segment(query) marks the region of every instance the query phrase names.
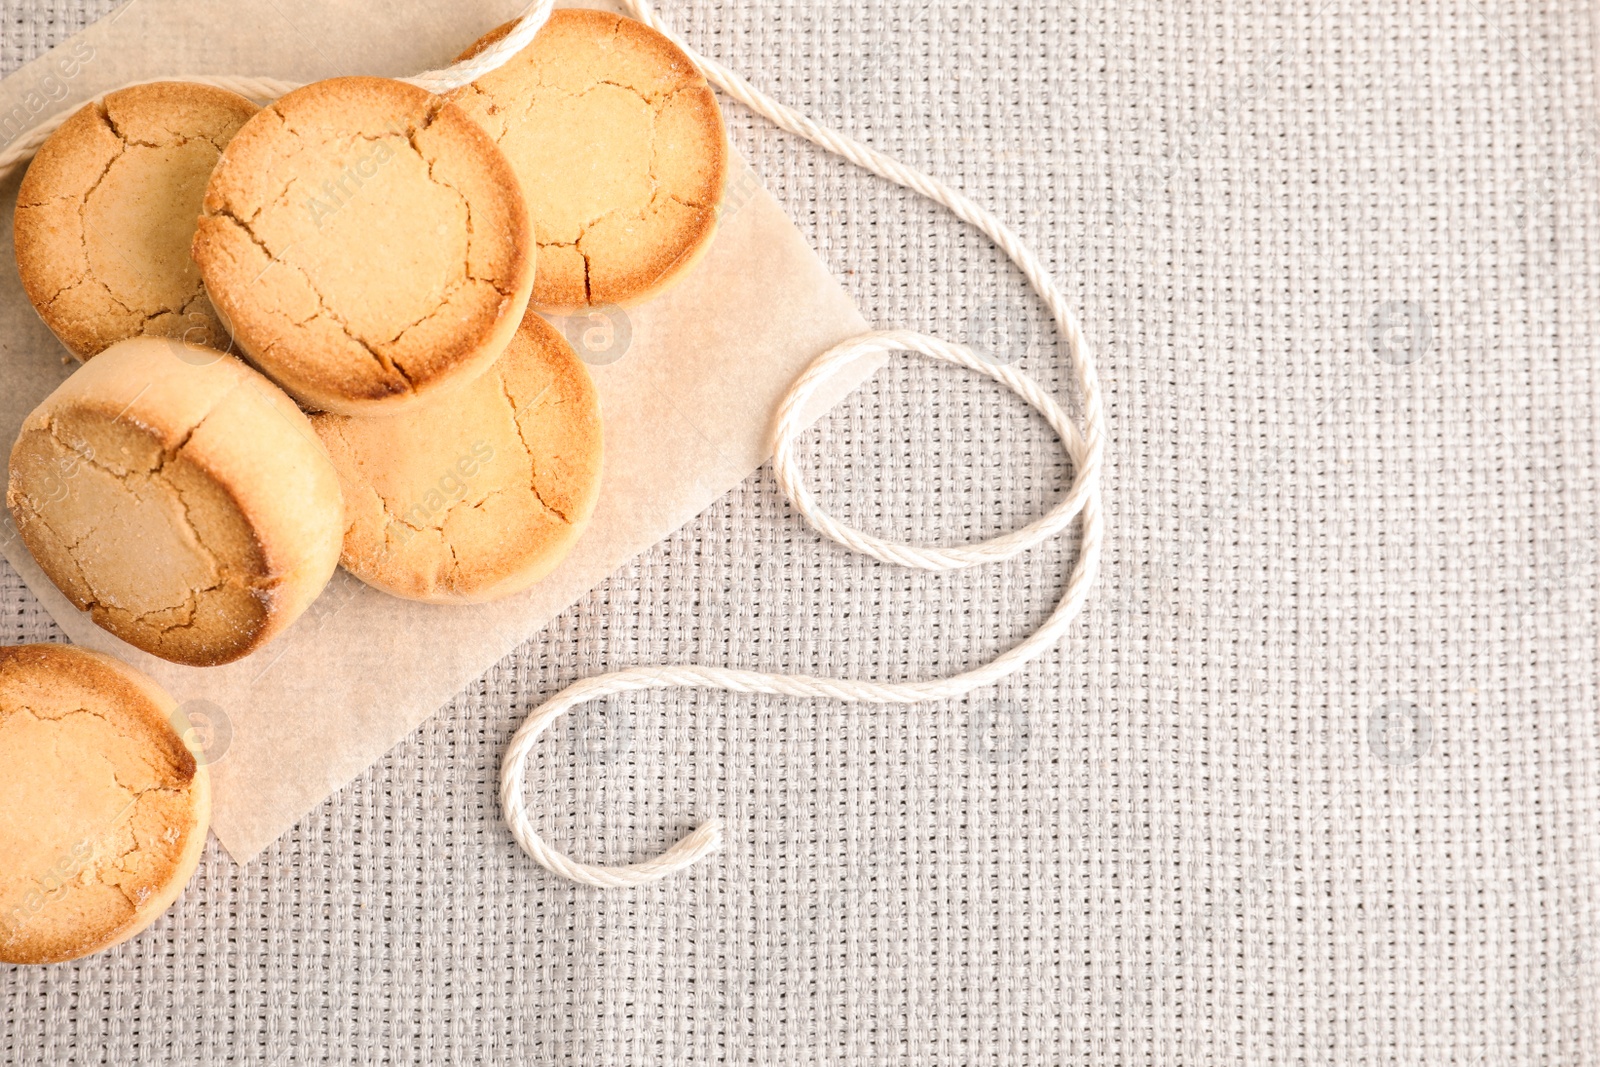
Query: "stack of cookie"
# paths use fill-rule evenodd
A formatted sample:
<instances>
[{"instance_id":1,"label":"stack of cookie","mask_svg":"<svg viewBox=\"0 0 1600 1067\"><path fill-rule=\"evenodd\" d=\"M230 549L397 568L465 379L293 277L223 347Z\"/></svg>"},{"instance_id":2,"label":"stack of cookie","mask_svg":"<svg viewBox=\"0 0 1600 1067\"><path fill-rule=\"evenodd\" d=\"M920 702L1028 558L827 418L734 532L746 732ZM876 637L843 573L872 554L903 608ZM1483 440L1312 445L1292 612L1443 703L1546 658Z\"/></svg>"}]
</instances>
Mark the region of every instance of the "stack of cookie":
<instances>
[{"instance_id":1,"label":"stack of cookie","mask_svg":"<svg viewBox=\"0 0 1600 1067\"><path fill-rule=\"evenodd\" d=\"M645 26L602 11L562 10L505 66L443 99L403 82L357 76L311 84L261 109L239 96L201 84L153 83L115 92L75 113L41 148L19 188L14 240L23 285L42 318L83 365L29 416L11 453L7 502L23 539L46 575L101 627L151 654L196 667L226 663L256 651L293 624L341 563L362 581L397 596L442 603L509 596L543 577L573 546L595 506L602 464L598 396L581 360L543 316L646 300L682 276L711 241L729 157L713 93L682 51ZM207 814L204 768L163 749L172 728L151 726L166 697L121 665L40 651L0 650L0 728L0 764L48 749L61 790L135 742L142 766L167 768L166 795L190 798L147 813L143 801L116 813L95 837L134 845L73 861L73 922L40 921L24 904L80 827L68 815L116 800L70 796L58 821L0 819L0 852L30 859L0 880L0 961L68 959L130 935L166 906L192 871ZM60 726L92 703L99 726Z\"/></svg>"}]
</instances>

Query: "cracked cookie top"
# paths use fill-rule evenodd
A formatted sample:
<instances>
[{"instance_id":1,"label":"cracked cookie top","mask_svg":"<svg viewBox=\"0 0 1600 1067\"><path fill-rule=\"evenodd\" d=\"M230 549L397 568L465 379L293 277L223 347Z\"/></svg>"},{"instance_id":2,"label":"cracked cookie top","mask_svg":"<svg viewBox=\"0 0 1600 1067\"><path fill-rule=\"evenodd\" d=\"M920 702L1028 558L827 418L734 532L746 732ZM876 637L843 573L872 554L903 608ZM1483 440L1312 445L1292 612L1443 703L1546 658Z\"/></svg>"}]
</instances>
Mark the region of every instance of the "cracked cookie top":
<instances>
[{"instance_id":1,"label":"cracked cookie top","mask_svg":"<svg viewBox=\"0 0 1600 1067\"><path fill-rule=\"evenodd\" d=\"M598 10L557 9L529 46L498 69L449 95L497 141L520 178L536 230L539 249L533 306L552 313L589 306L634 303L653 295L683 274L711 241L728 168L728 148L720 112L710 87L685 54L664 36L636 21ZM486 35L458 58L469 57L509 32L510 23Z\"/></svg>"},{"instance_id":2,"label":"cracked cookie top","mask_svg":"<svg viewBox=\"0 0 1600 1067\"><path fill-rule=\"evenodd\" d=\"M229 338L205 294L190 248L208 177L228 141L259 108L245 98L214 87L182 82L160 82L118 90L76 112L42 145L20 185L13 229L19 272L27 296L51 330L79 359L88 359L120 339L142 335L177 337L212 348L226 348Z\"/></svg>"},{"instance_id":3,"label":"cracked cookie top","mask_svg":"<svg viewBox=\"0 0 1600 1067\"><path fill-rule=\"evenodd\" d=\"M280 389L236 359L213 352L211 363L196 363L196 350L171 340L134 338L113 346L78 370L27 417L11 454L7 501L23 539L43 571L68 598L102 627L136 647L175 662L203 667L232 661L260 647L291 623L320 592L336 567L344 520L337 476L305 416Z\"/></svg>"},{"instance_id":4,"label":"cracked cookie top","mask_svg":"<svg viewBox=\"0 0 1600 1067\"><path fill-rule=\"evenodd\" d=\"M399 596L435 602L484 601L516 593L546 575L574 544L595 506L603 458L599 401L587 371L562 336L535 312L529 312L507 349L488 371L463 389L396 416L370 418L318 415L312 421L338 469L347 504L342 564L362 581Z\"/></svg>"},{"instance_id":5,"label":"cracked cookie top","mask_svg":"<svg viewBox=\"0 0 1600 1067\"><path fill-rule=\"evenodd\" d=\"M195 870L209 820L210 797L207 773L173 728L174 702L144 675L107 656L66 645L0 646L0 857L0 962L47 963L79 958L135 935L169 907Z\"/></svg>"},{"instance_id":6,"label":"cracked cookie top","mask_svg":"<svg viewBox=\"0 0 1600 1067\"><path fill-rule=\"evenodd\" d=\"M519 323L533 282L535 248L525 202L510 166L495 145L460 109L410 84L373 77L348 77L314 83L283 96L246 123L221 156L207 188L192 251L213 300L246 355L308 408L352 414L397 411L442 388L474 378L500 353Z\"/></svg>"}]
</instances>

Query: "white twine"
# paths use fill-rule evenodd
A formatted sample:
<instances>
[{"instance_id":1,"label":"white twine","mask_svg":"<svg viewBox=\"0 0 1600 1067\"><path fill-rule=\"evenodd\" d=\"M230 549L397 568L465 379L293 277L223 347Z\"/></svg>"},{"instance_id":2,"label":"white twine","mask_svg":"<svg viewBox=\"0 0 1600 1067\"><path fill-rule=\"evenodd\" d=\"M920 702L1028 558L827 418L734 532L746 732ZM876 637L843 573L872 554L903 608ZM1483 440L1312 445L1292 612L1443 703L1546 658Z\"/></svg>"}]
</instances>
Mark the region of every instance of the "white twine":
<instances>
[{"instance_id":1,"label":"white twine","mask_svg":"<svg viewBox=\"0 0 1600 1067\"><path fill-rule=\"evenodd\" d=\"M578 704L619 693L680 687L897 705L952 698L998 681L1055 647L1085 602L1097 567L1102 538L1098 483L1102 445L1100 400L1086 352L1078 347L1073 364L1090 386L1083 392L1085 430L1081 433L1058 403L1026 375L962 346L908 330L867 333L828 350L808 367L781 402L774 428L774 470L781 487L811 526L835 541L880 560L930 570L952 570L1011 557L1060 532L1081 516L1081 545L1061 601L1042 625L1020 644L978 668L945 678L906 683L777 674L695 665L636 668L589 678L567 687L532 712L513 737L502 762L500 798L504 815L515 839L543 867L570 880L599 888L642 885L681 870L721 846L721 822L713 818L657 857L623 866L594 865L571 859L545 842L530 821L524 797L526 758L541 735L562 715ZM1030 403L1060 436L1076 474L1066 497L1042 518L1017 531L977 544L954 547L924 547L888 541L846 526L824 513L802 481L793 447L807 398L836 370L867 353L894 350L914 351L982 373L1004 384ZM1069 311L1059 318L1065 337L1076 336Z\"/></svg>"},{"instance_id":2,"label":"white twine","mask_svg":"<svg viewBox=\"0 0 1600 1067\"><path fill-rule=\"evenodd\" d=\"M888 562L929 570L949 570L1008 559L1081 521L1080 547L1062 598L1049 618L1028 638L990 662L952 677L907 683L775 674L696 665L638 668L588 678L561 691L532 712L513 737L502 763L500 798L504 816L515 839L543 867L570 880L597 887L637 886L682 870L721 846L721 822L712 818L658 856L627 865L605 866L576 861L548 845L531 824L525 800L525 766L533 745L557 719L576 705L620 693L683 687L897 705L952 698L998 681L1056 646L1083 605L1096 572L1103 534L1099 503L1099 478L1104 441L1102 404L1092 358L1075 315L1038 256L997 217L960 192L869 147L822 126L755 89L739 75L699 55L662 23L646 0L622 0L633 16L669 38L725 93L782 128L944 206L988 235L1024 273L1049 309L1062 336L1082 410L1082 432L1056 402L1026 375L962 346L910 331L875 332L851 339L823 354L808 367L781 402L773 428L774 470L780 485L802 516L820 533L858 552ZM888 541L847 526L825 513L802 480L792 446L806 401L832 373L865 353L892 350L913 351L987 375L1014 391L1042 414L1059 436L1074 468L1074 480L1064 500L1044 516L1021 529L981 543L949 547L926 547Z\"/></svg>"},{"instance_id":3,"label":"white twine","mask_svg":"<svg viewBox=\"0 0 1600 1067\"><path fill-rule=\"evenodd\" d=\"M600 888L643 885L684 869L721 845L721 823L713 818L658 856L618 867L573 860L546 843L530 821L524 794L526 759L542 734L567 711L582 703L620 693L673 688L694 688L895 705L954 698L1002 679L1057 646L1085 602L1096 572L1103 536L1099 483L1104 441L1102 402L1092 357L1077 319L1039 257L993 214L956 189L819 124L755 89L739 75L698 54L662 23L647 0L621 0L633 17L668 37L689 56L708 79L734 99L788 131L943 206L990 237L1022 271L1049 310L1064 341L1071 377L1081 405L1082 430L1050 395L1023 373L960 345L910 331L871 332L847 341L820 355L793 384L778 408L773 429L774 472L782 489L808 523L825 536L860 553L903 566L940 572L1007 560L1080 522L1080 547L1056 610L1029 637L989 662L951 677L903 683L766 673L696 665L637 668L592 677L569 686L534 710L514 735L502 762L500 797L504 816L515 839L541 866L568 879ZM850 527L825 513L801 477L793 445L807 400L835 372L865 354L909 350L989 376L1016 393L1042 415L1058 435L1074 469L1074 480L1062 502L1023 528L980 543L956 546L920 546L890 541ZM535 0L507 35L469 60L405 80L436 93L458 88L497 68L528 44L550 15L551 0ZM272 79L207 75L183 79L221 87L255 99L273 99L299 85ZM29 157L71 111L48 117L0 154L0 177Z\"/></svg>"},{"instance_id":4,"label":"white twine","mask_svg":"<svg viewBox=\"0 0 1600 1067\"><path fill-rule=\"evenodd\" d=\"M535 0L523 10L516 23L507 34L476 55L441 70L428 71L403 80L437 94L441 94L468 84L485 74L497 69L528 45L550 16L554 0Z\"/></svg>"}]
</instances>

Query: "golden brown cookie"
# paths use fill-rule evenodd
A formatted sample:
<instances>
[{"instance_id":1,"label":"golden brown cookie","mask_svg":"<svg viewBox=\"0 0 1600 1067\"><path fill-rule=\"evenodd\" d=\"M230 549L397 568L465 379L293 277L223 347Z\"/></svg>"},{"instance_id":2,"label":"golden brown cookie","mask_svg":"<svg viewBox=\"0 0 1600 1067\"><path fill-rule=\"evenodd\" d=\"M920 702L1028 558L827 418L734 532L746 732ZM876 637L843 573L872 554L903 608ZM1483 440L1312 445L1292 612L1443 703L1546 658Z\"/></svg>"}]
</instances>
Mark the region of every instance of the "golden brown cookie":
<instances>
[{"instance_id":1,"label":"golden brown cookie","mask_svg":"<svg viewBox=\"0 0 1600 1067\"><path fill-rule=\"evenodd\" d=\"M202 366L181 342L138 337L115 344L77 371L27 417L11 454L7 501L23 539L46 575L101 627L147 652L179 663L206 666L230 662L260 647L290 624L319 595L337 564L344 523L338 477L304 415L280 389L235 358L220 355Z\"/></svg>"},{"instance_id":2,"label":"golden brown cookie","mask_svg":"<svg viewBox=\"0 0 1600 1067\"><path fill-rule=\"evenodd\" d=\"M225 145L258 108L241 96L214 87L182 82L158 82L116 91L76 112L41 146L19 187L13 231L19 271L26 293L46 324L75 355L86 360L116 341L139 335L181 337L198 345L226 349L228 337L206 296L190 248L207 180Z\"/></svg>"},{"instance_id":3,"label":"golden brown cookie","mask_svg":"<svg viewBox=\"0 0 1600 1067\"><path fill-rule=\"evenodd\" d=\"M65 645L0 646L0 857L0 962L35 964L59 962L101 951L144 930L174 902L196 868L210 818L209 775L174 729L175 703L147 677L109 656Z\"/></svg>"},{"instance_id":4,"label":"golden brown cookie","mask_svg":"<svg viewBox=\"0 0 1600 1067\"><path fill-rule=\"evenodd\" d=\"M635 303L657 293L682 276L711 242L728 167L728 147L720 112L710 87L681 50L654 30L638 22L599 10L557 9L530 45L501 67L450 95L495 138L518 174L534 220L539 248L533 307L563 313L586 306ZM509 32L510 23L480 39L461 58L474 54Z\"/></svg>"},{"instance_id":5,"label":"golden brown cookie","mask_svg":"<svg viewBox=\"0 0 1600 1067\"><path fill-rule=\"evenodd\" d=\"M440 389L469 380L493 362L518 326L532 288L535 249L526 207L514 174L498 148L459 109L415 86L382 78L350 77L318 82L289 93L257 114L235 135L212 175L192 248L210 295L246 355L309 408L353 414L397 411Z\"/></svg>"},{"instance_id":6,"label":"golden brown cookie","mask_svg":"<svg viewBox=\"0 0 1600 1067\"><path fill-rule=\"evenodd\" d=\"M510 345L489 371L463 389L396 416L372 418L319 415L312 419L338 470L348 505L342 564L360 579L397 596L436 602L485 601L516 593L546 575L574 544L590 516L597 498L602 460L601 426L597 396L587 371L562 336L536 313L529 312Z\"/></svg>"}]
</instances>

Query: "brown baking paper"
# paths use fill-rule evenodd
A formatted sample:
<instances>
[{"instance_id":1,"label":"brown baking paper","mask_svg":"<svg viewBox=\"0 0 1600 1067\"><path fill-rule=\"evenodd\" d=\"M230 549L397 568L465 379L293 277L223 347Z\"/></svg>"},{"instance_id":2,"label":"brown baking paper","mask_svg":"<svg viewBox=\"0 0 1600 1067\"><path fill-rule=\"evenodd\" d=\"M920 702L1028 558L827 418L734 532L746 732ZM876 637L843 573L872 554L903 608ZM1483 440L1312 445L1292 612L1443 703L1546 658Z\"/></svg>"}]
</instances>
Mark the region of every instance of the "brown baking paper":
<instances>
[{"instance_id":1,"label":"brown baking paper","mask_svg":"<svg viewBox=\"0 0 1600 1067\"><path fill-rule=\"evenodd\" d=\"M166 664L107 635L71 606L34 565L6 515L0 528L3 553L73 641L117 655L154 676L179 702L201 710L232 735L213 765L215 833L236 860L246 862L414 729L420 722L621 565L695 516L761 465L775 404L795 375L823 349L867 327L855 306L742 160L737 160L718 236L699 266L664 297L607 319L557 321L587 356L601 397L605 437L604 485L591 525L570 558L532 591L494 604L448 608L408 602L366 588L342 571L298 624L264 650L224 668L198 669ZM306 81L346 74L404 75L443 65L478 36L517 13L519 0L371 4L357 0L277 0L263 5L223 0L136 0L0 82L0 146L43 117L131 81L183 74L228 73ZM76 367L36 315L22 292L11 247L11 220L19 178L0 182L0 241L0 432L9 444L26 414ZM819 415L874 370L878 360L862 360L814 401L812 415Z\"/></svg>"}]
</instances>

